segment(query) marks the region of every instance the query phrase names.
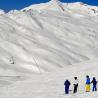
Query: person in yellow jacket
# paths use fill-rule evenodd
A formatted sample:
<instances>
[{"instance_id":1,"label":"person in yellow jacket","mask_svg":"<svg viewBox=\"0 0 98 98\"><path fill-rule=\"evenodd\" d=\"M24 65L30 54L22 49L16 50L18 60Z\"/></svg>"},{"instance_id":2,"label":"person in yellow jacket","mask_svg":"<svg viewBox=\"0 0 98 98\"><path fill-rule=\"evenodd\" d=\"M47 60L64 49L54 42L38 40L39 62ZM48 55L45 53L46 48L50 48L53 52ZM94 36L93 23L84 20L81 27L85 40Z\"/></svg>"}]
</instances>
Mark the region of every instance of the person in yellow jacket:
<instances>
[{"instance_id":1,"label":"person in yellow jacket","mask_svg":"<svg viewBox=\"0 0 98 98\"><path fill-rule=\"evenodd\" d=\"M90 92L90 79L88 75L86 77L86 92Z\"/></svg>"}]
</instances>

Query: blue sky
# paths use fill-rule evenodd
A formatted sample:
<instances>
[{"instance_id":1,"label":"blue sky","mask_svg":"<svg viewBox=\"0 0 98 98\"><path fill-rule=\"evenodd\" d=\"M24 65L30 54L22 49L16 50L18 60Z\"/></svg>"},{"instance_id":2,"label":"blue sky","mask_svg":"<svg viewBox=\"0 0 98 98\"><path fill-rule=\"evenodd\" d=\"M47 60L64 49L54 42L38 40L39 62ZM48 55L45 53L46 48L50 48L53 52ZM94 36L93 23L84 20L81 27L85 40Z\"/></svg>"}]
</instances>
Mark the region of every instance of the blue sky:
<instances>
[{"instance_id":1,"label":"blue sky","mask_svg":"<svg viewBox=\"0 0 98 98\"><path fill-rule=\"evenodd\" d=\"M47 2L50 0L0 0L0 9L2 9L6 11L6 12L13 9L21 9L32 4L34 4L43 2ZM98 6L98 0L62 0L60 1L67 2L75 2L80 1L90 5L93 5Z\"/></svg>"}]
</instances>

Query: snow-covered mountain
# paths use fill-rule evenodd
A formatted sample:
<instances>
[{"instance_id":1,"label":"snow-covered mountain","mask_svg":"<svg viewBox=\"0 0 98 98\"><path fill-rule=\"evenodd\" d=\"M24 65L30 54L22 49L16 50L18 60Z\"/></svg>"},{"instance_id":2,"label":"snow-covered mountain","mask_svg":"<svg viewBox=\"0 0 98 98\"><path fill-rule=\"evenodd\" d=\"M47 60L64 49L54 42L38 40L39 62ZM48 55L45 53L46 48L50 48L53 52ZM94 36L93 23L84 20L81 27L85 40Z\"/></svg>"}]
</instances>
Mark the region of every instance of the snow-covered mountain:
<instances>
[{"instance_id":1,"label":"snow-covered mountain","mask_svg":"<svg viewBox=\"0 0 98 98\"><path fill-rule=\"evenodd\" d=\"M23 9L23 11L27 10L25 11L32 10L51 10L60 11L64 11L65 10L63 4L58 0L51 0L47 3L45 3L32 5L28 7Z\"/></svg>"},{"instance_id":2,"label":"snow-covered mountain","mask_svg":"<svg viewBox=\"0 0 98 98\"><path fill-rule=\"evenodd\" d=\"M93 16L98 16L98 7L94 6L92 6L85 4L81 2L69 3L63 3L58 0L51 0L47 3L45 3L32 5L23 9L22 10L22 11L26 11L35 10L40 12L40 9L42 11L43 10L47 11L45 10L49 11L47 10L57 11L64 12L70 14L68 13L73 14L81 14Z\"/></svg>"},{"instance_id":3,"label":"snow-covered mountain","mask_svg":"<svg viewBox=\"0 0 98 98\"><path fill-rule=\"evenodd\" d=\"M19 11L15 10L11 11L8 13L0 14L0 67L0 74L7 75L17 74L21 74L33 72L43 73L44 72L53 71L56 69L63 68L70 65L88 60L90 60L98 57L98 16L97 18L98 12L98 7L92 6L87 5L79 2L77 3L71 3L69 4L63 3L57 0L52 0L47 3L32 5L23 9ZM1 72L5 71L5 73Z\"/></svg>"},{"instance_id":4,"label":"snow-covered mountain","mask_svg":"<svg viewBox=\"0 0 98 98\"><path fill-rule=\"evenodd\" d=\"M7 13L0 9L0 98L98 98L98 92L88 93L85 92L85 76L90 75L91 80L94 75L98 79L98 70L97 72L98 66L98 7L92 6L87 5L80 2L74 3L63 3L57 0L52 0L48 2L40 4L32 5L23 9L19 10L13 10ZM63 84L66 79L68 79L71 81L71 85L70 90L73 90L73 79L74 75L78 77L79 83L78 94L73 95L71 91L69 95L64 95L64 86ZM39 74L33 74L35 73L41 73Z\"/></svg>"}]
</instances>

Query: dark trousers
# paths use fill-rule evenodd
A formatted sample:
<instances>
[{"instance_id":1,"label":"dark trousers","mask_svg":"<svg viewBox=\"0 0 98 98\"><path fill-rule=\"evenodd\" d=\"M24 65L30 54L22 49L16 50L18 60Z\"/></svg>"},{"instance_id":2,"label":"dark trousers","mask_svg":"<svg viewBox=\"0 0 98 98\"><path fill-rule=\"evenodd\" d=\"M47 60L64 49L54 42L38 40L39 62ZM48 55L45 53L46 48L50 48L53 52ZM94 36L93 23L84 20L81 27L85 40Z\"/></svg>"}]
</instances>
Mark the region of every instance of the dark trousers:
<instances>
[{"instance_id":1,"label":"dark trousers","mask_svg":"<svg viewBox=\"0 0 98 98\"><path fill-rule=\"evenodd\" d=\"M74 84L74 89L73 93L77 93L78 84Z\"/></svg>"},{"instance_id":2,"label":"dark trousers","mask_svg":"<svg viewBox=\"0 0 98 98\"><path fill-rule=\"evenodd\" d=\"M93 87L92 91L97 91L97 89L96 85L93 85Z\"/></svg>"},{"instance_id":3,"label":"dark trousers","mask_svg":"<svg viewBox=\"0 0 98 98\"><path fill-rule=\"evenodd\" d=\"M69 94L69 86L65 86L65 94Z\"/></svg>"}]
</instances>

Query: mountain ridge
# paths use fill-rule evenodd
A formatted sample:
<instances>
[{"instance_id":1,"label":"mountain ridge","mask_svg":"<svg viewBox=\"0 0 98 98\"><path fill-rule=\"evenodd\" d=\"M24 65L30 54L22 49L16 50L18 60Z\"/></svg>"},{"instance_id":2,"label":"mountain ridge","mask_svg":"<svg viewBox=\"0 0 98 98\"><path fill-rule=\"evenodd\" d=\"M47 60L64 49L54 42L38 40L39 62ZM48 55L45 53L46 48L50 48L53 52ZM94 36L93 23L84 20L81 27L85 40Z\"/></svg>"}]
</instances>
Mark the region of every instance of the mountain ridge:
<instances>
[{"instance_id":1,"label":"mountain ridge","mask_svg":"<svg viewBox=\"0 0 98 98\"><path fill-rule=\"evenodd\" d=\"M70 13L72 14L73 12L73 14L76 13L87 15L94 16L98 16L98 7L94 6L92 6L85 4L81 2L69 3L63 3L58 0L51 0L48 2L39 4L35 4L30 6L23 9L22 10L22 11L35 10L41 12L39 11L48 10L57 11L67 13L65 12Z\"/></svg>"}]
</instances>

